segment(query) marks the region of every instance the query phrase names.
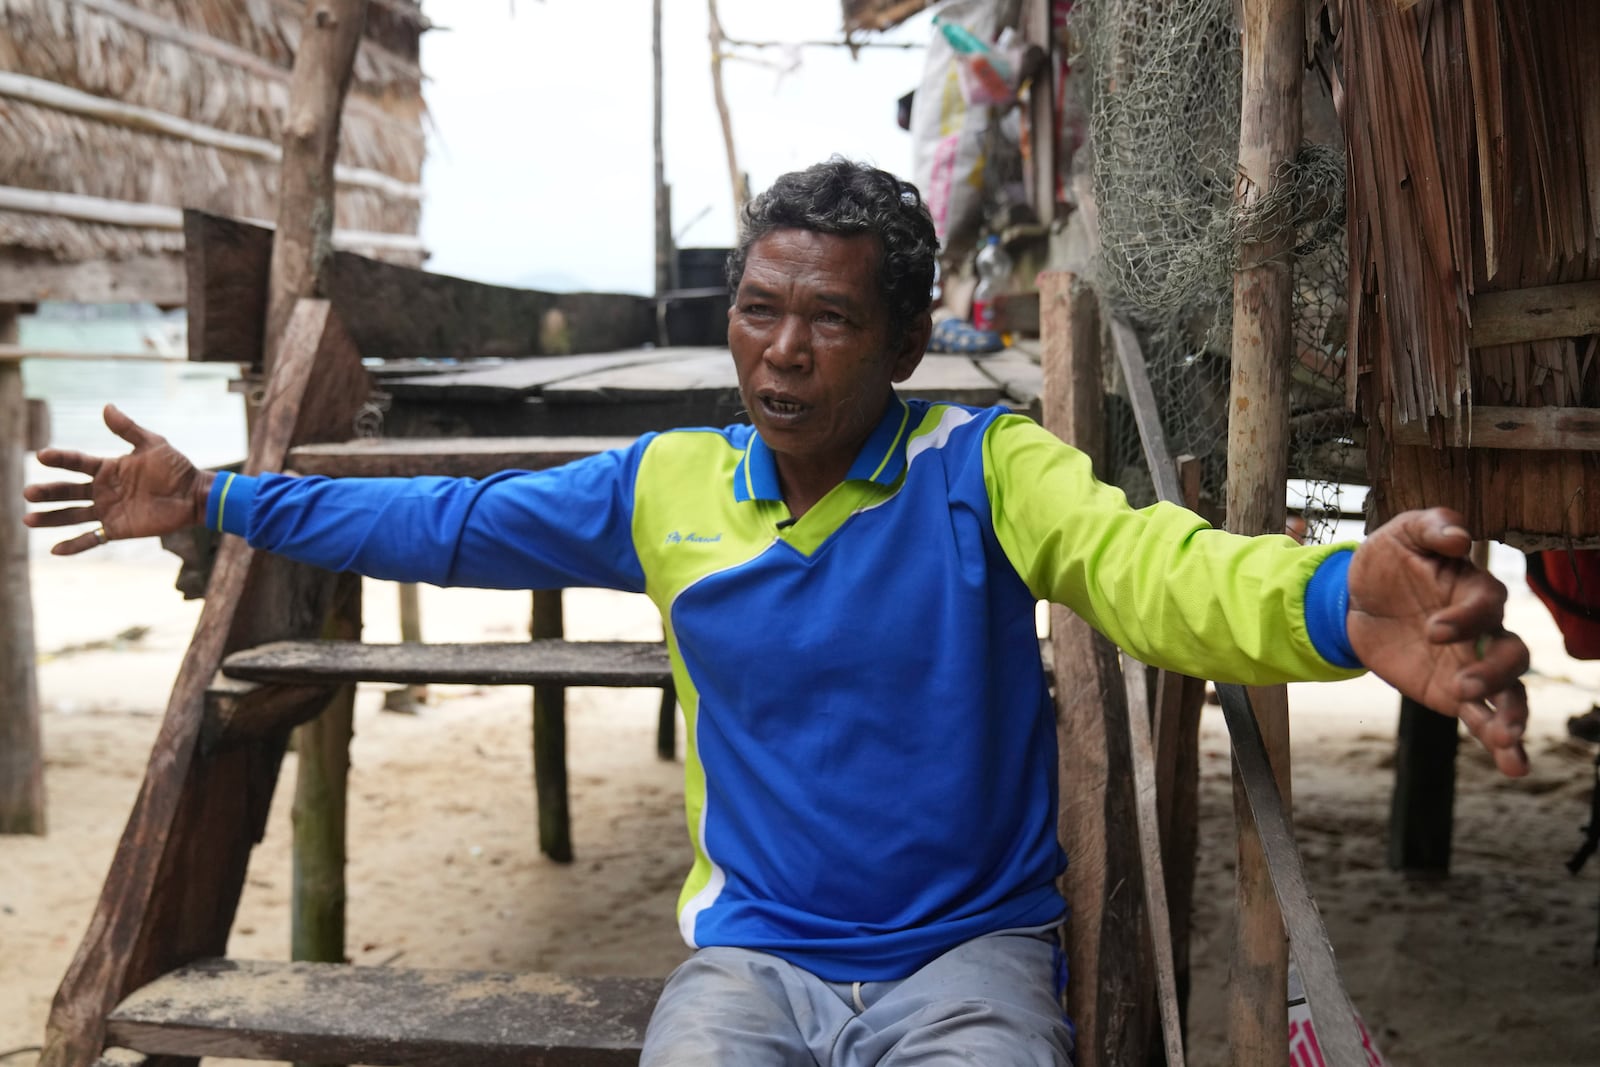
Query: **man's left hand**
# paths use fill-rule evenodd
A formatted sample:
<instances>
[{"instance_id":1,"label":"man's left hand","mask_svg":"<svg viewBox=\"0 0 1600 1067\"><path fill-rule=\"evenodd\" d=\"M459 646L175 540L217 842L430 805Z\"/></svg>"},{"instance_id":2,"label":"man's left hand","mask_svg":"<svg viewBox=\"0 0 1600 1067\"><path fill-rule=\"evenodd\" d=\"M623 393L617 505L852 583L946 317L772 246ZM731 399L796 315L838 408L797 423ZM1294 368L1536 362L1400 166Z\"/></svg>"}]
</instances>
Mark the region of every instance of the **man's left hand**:
<instances>
[{"instance_id":1,"label":"man's left hand","mask_svg":"<svg viewBox=\"0 0 1600 1067\"><path fill-rule=\"evenodd\" d=\"M1400 514L1372 534L1357 550L1350 566L1347 630L1352 649L1368 668L1404 694L1436 711L1459 718L1491 754L1500 770L1511 777L1525 775L1530 767L1521 742L1528 714L1525 689L1518 677L1529 667L1529 651L1521 638L1503 628L1506 586L1470 562L1471 539L1458 515L1444 508Z\"/></svg>"}]
</instances>

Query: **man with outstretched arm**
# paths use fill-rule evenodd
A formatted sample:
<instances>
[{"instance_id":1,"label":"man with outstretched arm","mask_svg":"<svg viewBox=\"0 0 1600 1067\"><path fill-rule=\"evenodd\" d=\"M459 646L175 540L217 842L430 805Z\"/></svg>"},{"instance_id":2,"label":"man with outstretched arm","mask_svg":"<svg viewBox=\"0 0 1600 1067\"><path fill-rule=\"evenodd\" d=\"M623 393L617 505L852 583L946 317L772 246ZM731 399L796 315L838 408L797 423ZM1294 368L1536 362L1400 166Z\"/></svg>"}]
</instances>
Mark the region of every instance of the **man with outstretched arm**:
<instances>
[{"instance_id":1,"label":"man with outstretched arm","mask_svg":"<svg viewBox=\"0 0 1600 1067\"><path fill-rule=\"evenodd\" d=\"M1401 515L1357 546L1299 546L1286 536L1235 537L1168 503L1133 511L1118 490L1095 481L1087 457L1010 412L901 398L892 387L915 370L928 340L936 236L915 189L884 172L838 159L783 177L747 207L741 244L730 260L729 344L751 425L647 434L629 448L540 473L507 471L487 479L337 480L205 473L112 407L106 421L134 450L115 459L47 449L40 461L93 479L29 487L28 500L72 505L28 516L32 526L99 525L55 547L65 555L202 522L303 562L390 579L501 588L610 587L647 593L660 609L687 727L686 810L694 861L678 903L679 927L695 954L669 978L646 1039L645 1066L974 1063L1070 1064L1073 1034L1058 1004L1065 975L1056 934L1065 909L1055 885L1065 861L1056 838L1056 728L1033 627L1039 598L1063 603L1142 661L1200 677L1250 684L1347 678L1366 668L1437 711L1460 717L1508 775L1525 774L1525 644L1502 628L1505 587L1467 561L1469 534L1443 510Z\"/></svg>"}]
</instances>

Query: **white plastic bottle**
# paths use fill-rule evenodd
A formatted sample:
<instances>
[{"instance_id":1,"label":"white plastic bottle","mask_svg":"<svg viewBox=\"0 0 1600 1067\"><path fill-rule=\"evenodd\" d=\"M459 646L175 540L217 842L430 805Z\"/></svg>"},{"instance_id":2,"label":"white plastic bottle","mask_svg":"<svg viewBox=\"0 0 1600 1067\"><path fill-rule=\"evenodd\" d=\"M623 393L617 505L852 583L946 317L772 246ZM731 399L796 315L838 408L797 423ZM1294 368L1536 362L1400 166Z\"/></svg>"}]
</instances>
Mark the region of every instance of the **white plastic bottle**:
<instances>
[{"instance_id":1,"label":"white plastic bottle","mask_svg":"<svg viewBox=\"0 0 1600 1067\"><path fill-rule=\"evenodd\" d=\"M1009 285L1013 264L996 235L991 235L976 257L975 265L979 280L974 290L970 320L977 329L988 331L996 329L998 306Z\"/></svg>"}]
</instances>

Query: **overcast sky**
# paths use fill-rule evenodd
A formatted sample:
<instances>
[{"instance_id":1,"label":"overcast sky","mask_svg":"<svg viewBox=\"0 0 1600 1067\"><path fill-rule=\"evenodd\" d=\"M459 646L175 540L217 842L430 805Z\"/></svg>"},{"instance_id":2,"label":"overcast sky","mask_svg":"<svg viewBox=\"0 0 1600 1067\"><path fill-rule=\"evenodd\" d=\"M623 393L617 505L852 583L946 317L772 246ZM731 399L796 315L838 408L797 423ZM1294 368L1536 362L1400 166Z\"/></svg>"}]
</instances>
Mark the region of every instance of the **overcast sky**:
<instances>
[{"instance_id":1,"label":"overcast sky","mask_svg":"<svg viewBox=\"0 0 1600 1067\"><path fill-rule=\"evenodd\" d=\"M431 121L422 225L431 270L491 282L541 288L647 292L654 287L651 0L426 0L423 10L438 28L422 37L422 62ZM911 138L896 125L896 102L921 77L922 49L865 49L856 60L843 48L746 52L792 72L743 62L724 63L724 75L740 162L758 191L780 173L840 153L909 176ZM673 219L682 247L725 247L734 236L730 184L709 74L708 16L705 0L664 0L666 178L673 188ZM841 18L838 0L719 0L723 29L731 38L790 42L838 38ZM929 28L925 14L884 39L924 42Z\"/></svg>"}]
</instances>

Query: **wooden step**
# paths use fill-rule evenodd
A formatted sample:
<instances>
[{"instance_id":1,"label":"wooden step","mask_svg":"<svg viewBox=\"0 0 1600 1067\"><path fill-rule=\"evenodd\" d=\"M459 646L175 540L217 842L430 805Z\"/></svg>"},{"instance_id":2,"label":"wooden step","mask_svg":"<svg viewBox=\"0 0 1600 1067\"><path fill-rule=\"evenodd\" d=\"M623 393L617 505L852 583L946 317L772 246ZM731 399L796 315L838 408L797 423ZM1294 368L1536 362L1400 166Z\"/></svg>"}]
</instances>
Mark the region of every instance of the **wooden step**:
<instances>
[{"instance_id":1,"label":"wooden step","mask_svg":"<svg viewBox=\"0 0 1600 1067\"><path fill-rule=\"evenodd\" d=\"M542 470L605 451L629 446L636 438L623 436L524 437L368 438L333 444L302 445L290 451L286 467L301 474L334 477L410 477L424 475L481 478L503 470Z\"/></svg>"},{"instance_id":2,"label":"wooden step","mask_svg":"<svg viewBox=\"0 0 1600 1067\"><path fill-rule=\"evenodd\" d=\"M612 1067L637 1064L648 1019L662 985L661 978L582 978L550 975L444 971L213 959L188 965L141 988L116 1007L107 1020L107 1044L150 1054L369 1065L471 1064L475 1067Z\"/></svg>"},{"instance_id":3,"label":"wooden step","mask_svg":"<svg viewBox=\"0 0 1600 1067\"><path fill-rule=\"evenodd\" d=\"M527 641L459 644L372 644L350 641L286 641L266 644L229 655L221 664L224 675L244 681L317 685L378 681L412 684L541 685L662 688L671 682L666 645L658 642L565 641L556 638Z\"/></svg>"}]
</instances>

